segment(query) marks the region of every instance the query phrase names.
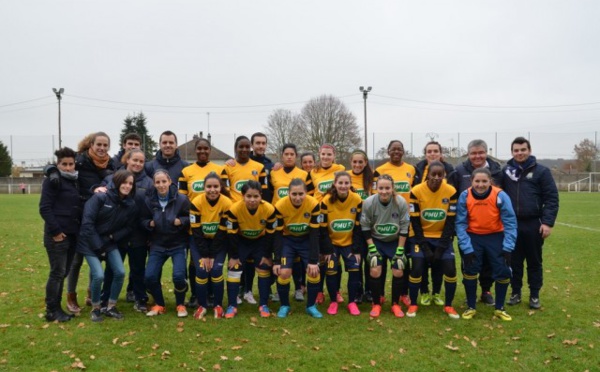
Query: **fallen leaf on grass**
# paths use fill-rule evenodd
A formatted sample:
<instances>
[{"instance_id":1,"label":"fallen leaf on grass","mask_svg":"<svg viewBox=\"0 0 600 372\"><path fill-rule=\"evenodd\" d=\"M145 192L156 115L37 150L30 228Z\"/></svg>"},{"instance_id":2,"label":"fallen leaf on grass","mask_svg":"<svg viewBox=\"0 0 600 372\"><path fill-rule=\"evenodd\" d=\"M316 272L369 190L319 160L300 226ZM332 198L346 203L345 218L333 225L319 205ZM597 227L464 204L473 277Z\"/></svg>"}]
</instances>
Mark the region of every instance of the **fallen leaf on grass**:
<instances>
[{"instance_id":1,"label":"fallen leaf on grass","mask_svg":"<svg viewBox=\"0 0 600 372\"><path fill-rule=\"evenodd\" d=\"M594 321L593 323L594 327L600 328L600 321ZM2 328L6 325L0 325L0 328Z\"/></svg>"},{"instance_id":2,"label":"fallen leaf on grass","mask_svg":"<svg viewBox=\"0 0 600 372\"><path fill-rule=\"evenodd\" d=\"M81 328L85 327L85 323L81 322L77 325L77 328Z\"/></svg>"},{"instance_id":3,"label":"fallen leaf on grass","mask_svg":"<svg viewBox=\"0 0 600 372\"><path fill-rule=\"evenodd\" d=\"M123 347L130 345L131 344L135 342L132 341L125 341L121 343L120 346Z\"/></svg>"},{"instance_id":4,"label":"fallen leaf on grass","mask_svg":"<svg viewBox=\"0 0 600 372\"><path fill-rule=\"evenodd\" d=\"M221 370L221 368L220 364L215 364L214 366L213 364L213 369L216 370Z\"/></svg>"},{"instance_id":5,"label":"fallen leaf on grass","mask_svg":"<svg viewBox=\"0 0 600 372\"><path fill-rule=\"evenodd\" d=\"M342 366L341 369L343 371L349 371L349 367L345 366Z\"/></svg>"},{"instance_id":6,"label":"fallen leaf on grass","mask_svg":"<svg viewBox=\"0 0 600 372\"><path fill-rule=\"evenodd\" d=\"M151 348L154 350L157 350L160 346L159 344L154 344L154 346L153 344Z\"/></svg>"},{"instance_id":7,"label":"fallen leaf on grass","mask_svg":"<svg viewBox=\"0 0 600 372\"><path fill-rule=\"evenodd\" d=\"M226 356L222 356L224 355L220 356L220 359L226 361L224 360L228 360L228 357Z\"/></svg>"},{"instance_id":8,"label":"fallen leaf on grass","mask_svg":"<svg viewBox=\"0 0 600 372\"><path fill-rule=\"evenodd\" d=\"M0 328L6 328L10 326L10 324L0 324Z\"/></svg>"},{"instance_id":9,"label":"fallen leaf on grass","mask_svg":"<svg viewBox=\"0 0 600 372\"><path fill-rule=\"evenodd\" d=\"M357 369L361 369L362 367L361 366L356 364L352 364L353 367Z\"/></svg>"},{"instance_id":10,"label":"fallen leaf on grass","mask_svg":"<svg viewBox=\"0 0 600 372\"><path fill-rule=\"evenodd\" d=\"M555 337L555 333L550 333L552 334L548 334L547 337L547 338L551 339L549 338L554 338Z\"/></svg>"},{"instance_id":11,"label":"fallen leaf on grass","mask_svg":"<svg viewBox=\"0 0 600 372\"><path fill-rule=\"evenodd\" d=\"M183 327L179 327L175 329L177 330L177 332L181 333L185 330L184 329Z\"/></svg>"},{"instance_id":12,"label":"fallen leaf on grass","mask_svg":"<svg viewBox=\"0 0 600 372\"><path fill-rule=\"evenodd\" d=\"M578 339L574 339L572 340L563 340L562 344L567 345L577 345L578 343Z\"/></svg>"},{"instance_id":13,"label":"fallen leaf on grass","mask_svg":"<svg viewBox=\"0 0 600 372\"><path fill-rule=\"evenodd\" d=\"M47 329L49 326L49 324L47 323L42 326L43 329Z\"/></svg>"},{"instance_id":14,"label":"fallen leaf on grass","mask_svg":"<svg viewBox=\"0 0 600 372\"><path fill-rule=\"evenodd\" d=\"M530 310L529 312L528 310L528 315L531 316L535 314L535 311L534 310Z\"/></svg>"},{"instance_id":15,"label":"fallen leaf on grass","mask_svg":"<svg viewBox=\"0 0 600 372\"><path fill-rule=\"evenodd\" d=\"M398 352L401 354L407 353L406 352L406 350L402 348L400 348Z\"/></svg>"},{"instance_id":16,"label":"fallen leaf on grass","mask_svg":"<svg viewBox=\"0 0 600 372\"><path fill-rule=\"evenodd\" d=\"M372 360L370 360L370 365L374 367L377 363L376 361Z\"/></svg>"},{"instance_id":17,"label":"fallen leaf on grass","mask_svg":"<svg viewBox=\"0 0 600 372\"><path fill-rule=\"evenodd\" d=\"M237 356L233 359L236 361L240 361L244 359L240 356Z\"/></svg>"},{"instance_id":18,"label":"fallen leaf on grass","mask_svg":"<svg viewBox=\"0 0 600 372\"><path fill-rule=\"evenodd\" d=\"M113 344L116 344L118 342L119 338L114 338L112 341Z\"/></svg>"},{"instance_id":19,"label":"fallen leaf on grass","mask_svg":"<svg viewBox=\"0 0 600 372\"><path fill-rule=\"evenodd\" d=\"M445 345L446 348L452 351L458 351L459 349L459 347L457 346L453 346L452 342L448 343L450 344Z\"/></svg>"},{"instance_id":20,"label":"fallen leaf on grass","mask_svg":"<svg viewBox=\"0 0 600 372\"><path fill-rule=\"evenodd\" d=\"M294 370L290 368L288 368L287 367L286 372L294 372Z\"/></svg>"},{"instance_id":21,"label":"fallen leaf on grass","mask_svg":"<svg viewBox=\"0 0 600 372\"><path fill-rule=\"evenodd\" d=\"M515 350L514 351L515 354L520 354L520 350L517 349Z\"/></svg>"},{"instance_id":22,"label":"fallen leaf on grass","mask_svg":"<svg viewBox=\"0 0 600 372\"><path fill-rule=\"evenodd\" d=\"M86 369L86 366L80 361L78 361L71 364L71 366L72 369L82 369L80 370Z\"/></svg>"},{"instance_id":23,"label":"fallen leaf on grass","mask_svg":"<svg viewBox=\"0 0 600 372\"><path fill-rule=\"evenodd\" d=\"M215 338L214 341L217 342L221 342L223 341L219 338Z\"/></svg>"},{"instance_id":24,"label":"fallen leaf on grass","mask_svg":"<svg viewBox=\"0 0 600 372\"><path fill-rule=\"evenodd\" d=\"M96 359L95 355L90 355L90 357L88 357L92 360L95 360Z\"/></svg>"},{"instance_id":25,"label":"fallen leaf on grass","mask_svg":"<svg viewBox=\"0 0 600 372\"><path fill-rule=\"evenodd\" d=\"M234 346L230 349L235 350L243 349L242 348L242 346Z\"/></svg>"},{"instance_id":26,"label":"fallen leaf on grass","mask_svg":"<svg viewBox=\"0 0 600 372\"><path fill-rule=\"evenodd\" d=\"M477 346L477 342L474 340L472 340L471 343L472 346L476 348Z\"/></svg>"},{"instance_id":27,"label":"fallen leaf on grass","mask_svg":"<svg viewBox=\"0 0 600 372\"><path fill-rule=\"evenodd\" d=\"M313 346L313 348L312 349L316 351L319 351L320 349L321 348L317 346Z\"/></svg>"},{"instance_id":28,"label":"fallen leaf on grass","mask_svg":"<svg viewBox=\"0 0 600 372\"><path fill-rule=\"evenodd\" d=\"M520 337L516 336L515 337L511 337L511 339L517 341L515 340L520 340Z\"/></svg>"}]
</instances>

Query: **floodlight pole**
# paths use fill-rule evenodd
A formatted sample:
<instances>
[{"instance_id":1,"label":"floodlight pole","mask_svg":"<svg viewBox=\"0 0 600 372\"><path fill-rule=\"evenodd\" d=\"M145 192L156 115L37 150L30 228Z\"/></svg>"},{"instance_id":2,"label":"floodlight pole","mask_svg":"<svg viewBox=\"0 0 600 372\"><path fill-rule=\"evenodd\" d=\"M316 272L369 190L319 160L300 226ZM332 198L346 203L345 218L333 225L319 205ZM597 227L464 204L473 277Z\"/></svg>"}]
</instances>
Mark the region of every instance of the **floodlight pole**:
<instances>
[{"instance_id":1,"label":"floodlight pole","mask_svg":"<svg viewBox=\"0 0 600 372\"><path fill-rule=\"evenodd\" d=\"M364 104L364 149L365 153L368 153L368 146L367 127L367 102L368 94L372 89L371 85L365 89L363 86L360 86L359 89L363 94Z\"/></svg>"},{"instance_id":2,"label":"floodlight pole","mask_svg":"<svg viewBox=\"0 0 600 372\"><path fill-rule=\"evenodd\" d=\"M62 94L64 93L64 89L62 88L59 89L53 88L53 92L54 92L57 98L58 102L58 145L59 143L58 149L62 148L62 143L61 122L61 106Z\"/></svg>"}]
</instances>

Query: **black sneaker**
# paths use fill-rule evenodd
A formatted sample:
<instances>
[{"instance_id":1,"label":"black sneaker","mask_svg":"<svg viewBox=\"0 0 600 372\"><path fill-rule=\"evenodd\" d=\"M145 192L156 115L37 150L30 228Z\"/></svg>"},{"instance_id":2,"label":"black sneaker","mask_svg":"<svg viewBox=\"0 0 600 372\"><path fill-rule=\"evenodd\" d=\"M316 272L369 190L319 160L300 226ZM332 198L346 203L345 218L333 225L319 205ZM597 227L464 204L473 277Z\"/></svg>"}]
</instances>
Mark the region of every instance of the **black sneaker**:
<instances>
[{"instance_id":1,"label":"black sneaker","mask_svg":"<svg viewBox=\"0 0 600 372\"><path fill-rule=\"evenodd\" d=\"M494 306L495 304L494 298L490 292L488 291L484 292L483 292L480 298L481 302L488 306Z\"/></svg>"},{"instance_id":2,"label":"black sneaker","mask_svg":"<svg viewBox=\"0 0 600 372\"><path fill-rule=\"evenodd\" d=\"M103 308L102 310L102 314L108 317L110 317L118 320L123 319L123 314L117 310L116 306L113 306L109 308Z\"/></svg>"},{"instance_id":3,"label":"black sneaker","mask_svg":"<svg viewBox=\"0 0 600 372\"><path fill-rule=\"evenodd\" d=\"M521 294L512 294L507 302L508 305L513 306L518 304L521 303Z\"/></svg>"},{"instance_id":4,"label":"black sneaker","mask_svg":"<svg viewBox=\"0 0 600 372\"><path fill-rule=\"evenodd\" d=\"M126 296L126 302L130 303L134 303L135 301L135 296L133 291L127 291Z\"/></svg>"},{"instance_id":5,"label":"black sneaker","mask_svg":"<svg viewBox=\"0 0 600 372\"><path fill-rule=\"evenodd\" d=\"M91 312L91 320L94 322L101 322L105 319L103 319L101 310L98 308L94 308Z\"/></svg>"},{"instance_id":6,"label":"black sneaker","mask_svg":"<svg viewBox=\"0 0 600 372\"><path fill-rule=\"evenodd\" d=\"M135 301L133 308L135 311L144 313L148 312L147 302L145 301Z\"/></svg>"},{"instance_id":7,"label":"black sneaker","mask_svg":"<svg viewBox=\"0 0 600 372\"><path fill-rule=\"evenodd\" d=\"M195 296L191 296L189 300L185 305L186 307L191 308L192 308L196 309L199 305L196 297Z\"/></svg>"},{"instance_id":8,"label":"black sneaker","mask_svg":"<svg viewBox=\"0 0 600 372\"><path fill-rule=\"evenodd\" d=\"M60 322L66 322L71 320L71 317L67 314L63 312L57 311L53 311L55 312L46 312L45 317L46 321L51 322L57 321Z\"/></svg>"},{"instance_id":9,"label":"black sneaker","mask_svg":"<svg viewBox=\"0 0 600 372\"><path fill-rule=\"evenodd\" d=\"M529 307L532 309L536 309L536 310L541 308L541 304L539 298L531 297L530 296L529 303Z\"/></svg>"}]
</instances>

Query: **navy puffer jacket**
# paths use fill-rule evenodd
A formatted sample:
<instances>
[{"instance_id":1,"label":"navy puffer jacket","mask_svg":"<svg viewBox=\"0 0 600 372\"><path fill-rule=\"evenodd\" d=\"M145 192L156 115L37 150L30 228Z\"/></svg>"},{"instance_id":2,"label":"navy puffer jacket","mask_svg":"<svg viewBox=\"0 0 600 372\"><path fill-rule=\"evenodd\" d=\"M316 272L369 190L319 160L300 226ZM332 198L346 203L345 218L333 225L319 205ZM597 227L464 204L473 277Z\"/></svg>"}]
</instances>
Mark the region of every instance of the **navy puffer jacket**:
<instances>
[{"instance_id":1,"label":"navy puffer jacket","mask_svg":"<svg viewBox=\"0 0 600 372\"><path fill-rule=\"evenodd\" d=\"M187 247L189 240L189 231L190 223L189 219L190 207L189 199L185 195L177 193L177 187L172 183L169 189L167 205L163 208L159 202L157 190L154 188L148 191L146 195L144 206L141 213L141 220L142 226L150 232L150 249L169 249L183 247ZM174 222L177 217L181 222L181 226L175 226ZM154 227L149 226L151 221L154 221Z\"/></svg>"},{"instance_id":2,"label":"navy puffer jacket","mask_svg":"<svg viewBox=\"0 0 600 372\"><path fill-rule=\"evenodd\" d=\"M70 180L61 176L59 184L53 184L47 177L42 184L42 192L39 205L39 211L45 223L44 231L51 236L55 236L62 232L65 234L78 234L80 226L83 206L79 193L77 180Z\"/></svg>"},{"instance_id":3,"label":"navy puffer jacket","mask_svg":"<svg viewBox=\"0 0 600 372\"><path fill-rule=\"evenodd\" d=\"M95 254L99 256L116 248L118 244L129 239L133 227L136 222L138 213L138 209L134 201L133 197L120 198L117 192L114 188L110 188L106 193L95 193L86 203L84 209L79 242L78 240L77 252L86 255Z\"/></svg>"}]
</instances>

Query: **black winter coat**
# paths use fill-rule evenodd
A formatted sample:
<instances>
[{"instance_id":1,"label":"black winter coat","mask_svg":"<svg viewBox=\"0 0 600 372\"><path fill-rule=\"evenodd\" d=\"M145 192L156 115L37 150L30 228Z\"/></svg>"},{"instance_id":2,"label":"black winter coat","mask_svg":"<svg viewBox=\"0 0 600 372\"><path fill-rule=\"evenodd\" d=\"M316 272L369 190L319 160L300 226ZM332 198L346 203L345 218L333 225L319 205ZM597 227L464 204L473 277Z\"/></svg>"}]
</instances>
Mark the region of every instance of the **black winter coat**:
<instances>
[{"instance_id":1,"label":"black winter coat","mask_svg":"<svg viewBox=\"0 0 600 372\"><path fill-rule=\"evenodd\" d=\"M99 187L103 179L115 171L112 159L110 159L106 169L101 169L97 168L93 161L86 152L77 154L76 165L76 169L79 173L78 178L80 195L87 201L94 193L93 188Z\"/></svg>"},{"instance_id":2,"label":"black winter coat","mask_svg":"<svg viewBox=\"0 0 600 372\"><path fill-rule=\"evenodd\" d=\"M507 164L503 169L501 188L507 193L511 200L515 212L518 219L526 219L539 218L541 223L553 227L558 213L559 205L559 198L557 188L549 168L537 163L535 156L530 156L517 180L511 178L508 167L521 167L513 159L509 160Z\"/></svg>"},{"instance_id":3,"label":"black winter coat","mask_svg":"<svg viewBox=\"0 0 600 372\"><path fill-rule=\"evenodd\" d=\"M42 184L42 191L39 206L39 212L45 223L43 231L51 236L56 236L61 232L68 235L79 233L83 207L83 203L79 194L78 185L77 180L71 180L61 177L59 184L53 184L47 177Z\"/></svg>"},{"instance_id":4,"label":"black winter coat","mask_svg":"<svg viewBox=\"0 0 600 372\"><path fill-rule=\"evenodd\" d=\"M189 163L181 159L180 154L178 149L173 157L168 159L163 157L162 153L159 149L156 154L155 159L151 161L145 163L145 171L147 175L151 178L154 176L154 172L159 169L164 169L168 172L173 184L177 185L178 181L183 169L189 165Z\"/></svg>"},{"instance_id":5,"label":"black winter coat","mask_svg":"<svg viewBox=\"0 0 600 372\"><path fill-rule=\"evenodd\" d=\"M147 193L141 215L141 225L150 232L150 249L169 249L183 247L187 247L190 236L189 234L190 222L189 216L190 212L190 203L188 198L184 195L177 192L177 187L172 183L169 190L169 194L167 205L163 208L160 204L157 191L154 188ZM174 222L177 217L181 222L181 226L175 226ZM155 227L150 226L150 221L154 221Z\"/></svg>"},{"instance_id":6,"label":"black winter coat","mask_svg":"<svg viewBox=\"0 0 600 372\"><path fill-rule=\"evenodd\" d=\"M77 252L85 255L94 254L100 256L105 253L117 248L117 244L121 243L129 238L133 227L137 220L138 209L132 197L128 197L121 199L115 189L111 188L105 193L95 193L86 203L84 209L80 235L77 247Z\"/></svg>"},{"instance_id":7,"label":"black winter coat","mask_svg":"<svg viewBox=\"0 0 600 372\"><path fill-rule=\"evenodd\" d=\"M466 161L456 167L454 173L449 177L448 182L456 188L459 194L470 187L471 187L471 176L475 168L468 159ZM500 164L488 158L487 160L492 177L493 183L496 187L502 185L502 169Z\"/></svg>"}]
</instances>

